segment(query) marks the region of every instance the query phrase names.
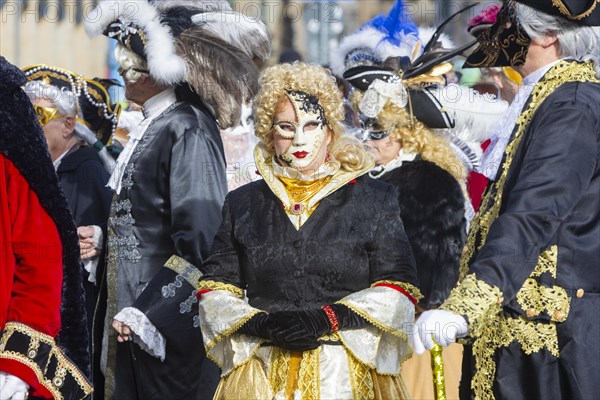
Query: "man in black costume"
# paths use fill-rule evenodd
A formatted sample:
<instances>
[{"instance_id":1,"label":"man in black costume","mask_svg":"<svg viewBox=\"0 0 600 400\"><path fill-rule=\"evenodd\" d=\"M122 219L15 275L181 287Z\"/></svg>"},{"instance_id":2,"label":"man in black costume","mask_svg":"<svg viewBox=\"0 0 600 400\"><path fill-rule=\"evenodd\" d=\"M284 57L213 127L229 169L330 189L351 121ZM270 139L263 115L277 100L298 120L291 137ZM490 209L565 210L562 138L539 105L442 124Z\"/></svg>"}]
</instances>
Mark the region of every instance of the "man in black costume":
<instances>
[{"instance_id":1,"label":"man in black costume","mask_svg":"<svg viewBox=\"0 0 600 400\"><path fill-rule=\"evenodd\" d=\"M89 18L88 33L94 35L103 34L118 41L115 54L125 82L125 94L128 99L143 106L144 119L129 135L129 140L119 157L109 184L115 191L108 226L107 273L105 279L108 301L104 325L103 343L100 363L105 376L104 397L116 399L182 399L211 398L218 380L218 368L205 358L198 318L198 308L195 291L201 267L220 223L220 211L227 189L224 154L219 129L231 126L239 121L241 104L256 91L258 72L251 58L269 55L270 39L265 26L259 20L245 19L242 27L227 18L242 18L222 2L137 1L134 12L118 2L104 0ZM115 341L113 327L119 335Z\"/></svg>"},{"instance_id":2,"label":"man in black costume","mask_svg":"<svg viewBox=\"0 0 600 400\"><path fill-rule=\"evenodd\" d=\"M517 0L505 2L496 23L479 37L480 46L467 60L467 65L479 67L512 65L523 75L524 85L506 114L506 130L494 138L485 158L483 169L492 180L488 186L478 215L473 223L461 262L461 285L455 288L440 310L426 312L418 320L419 335L415 335L415 348L420 352L437 342L444 346L462 336L468 336L463 365L462 398L596 398L600 390L599 348L600 326L597 311L600 307L600 272L597 267L600 250L600 164L599 160L600 98L599 38L596 30L600 23L600 4L596 1Z\"/></svg>"},{"instance_id":3,"label":"man in black costume","mask_svg":"<svg viewBox=\"0 0 600 400\"><path fill-rule=\"evenodd\" d=\"M112 193L106 186L109 176L96 149L86 144L85 137L100 138L100 143L107 143L116 127L120 106L112 107L108 93L103 85L95 80L90 80L64 69L47 65L34 65L23 69L28 80L25 90L32 102L41 124L51 157L62 189L65 194L81 240L87 236L96 257L85 257L89 251L84 247L88 243L82 243L81 254L84 270L84 283L88 321L88 328L91 334L92 323L97 297L96 275L98 266L102 267L99 256L103 245Z\"/></svg>"}]
</instances>

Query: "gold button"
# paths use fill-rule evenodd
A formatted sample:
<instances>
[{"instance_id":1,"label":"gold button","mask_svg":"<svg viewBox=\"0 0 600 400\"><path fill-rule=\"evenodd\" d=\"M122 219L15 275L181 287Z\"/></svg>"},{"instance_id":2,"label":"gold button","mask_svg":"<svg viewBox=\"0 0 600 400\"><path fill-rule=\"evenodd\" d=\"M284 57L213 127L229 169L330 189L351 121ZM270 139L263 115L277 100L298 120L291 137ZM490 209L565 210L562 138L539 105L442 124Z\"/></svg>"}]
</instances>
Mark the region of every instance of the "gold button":
<instances>
[{"instance_id":1,"label":"gold button","mask_svg":"<svg viewBox=\"0 0 600 400\"><path fill-rule=\"evenodd\" d=\"M583 297L585 292L583 288L581 288L577 290L576 294L577 298L581 298Z\"/></svg>"},{"instance_id":2,"label":"gold button","mask_svg":"<svg viewBox=\"0 0 600 400\"><path fill-rule=\"evenodd\" d=\"M532 308L530 308L526 310L526 313L527 317L531 317L530 318L535 316L536 314L536 310Z\"/></svg>"},{"instance_id":3,"label":"gold button","mask_svg":"<svg viewBox=\"0 0 600 400\"><path fill-rule=\"evenodd\" d=\"M565 316L564 312L558 310L554 312L553 316L553 320L558 321L563 321L565 317Z\"/></svg>"}]
</instances>

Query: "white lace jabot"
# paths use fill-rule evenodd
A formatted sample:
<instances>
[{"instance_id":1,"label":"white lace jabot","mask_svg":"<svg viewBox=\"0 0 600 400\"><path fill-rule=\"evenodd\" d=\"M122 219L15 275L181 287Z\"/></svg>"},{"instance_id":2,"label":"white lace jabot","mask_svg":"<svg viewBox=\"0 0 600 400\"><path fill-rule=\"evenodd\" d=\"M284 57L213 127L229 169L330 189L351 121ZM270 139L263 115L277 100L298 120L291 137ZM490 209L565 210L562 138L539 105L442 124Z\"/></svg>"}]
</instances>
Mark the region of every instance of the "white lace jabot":
<instances>
[{"instance_id":1,"label":"white lace jabot","mask_svg":"<svg viewBox=\"0 0 600 400\"><path fill-rule=\"evenodd\" d=\"M145 102L143 111L144 119L128 135L129 139L122 152L118 157L115 168L108 182L107 186L111 188L120 195L122 178L126 167L129 162L134 151L137 145L142 138L148 127L154 119L163 113L168 107L176 102L176 96L173 88L170 88L154 96Z\"/></svg>"}]
</instances>

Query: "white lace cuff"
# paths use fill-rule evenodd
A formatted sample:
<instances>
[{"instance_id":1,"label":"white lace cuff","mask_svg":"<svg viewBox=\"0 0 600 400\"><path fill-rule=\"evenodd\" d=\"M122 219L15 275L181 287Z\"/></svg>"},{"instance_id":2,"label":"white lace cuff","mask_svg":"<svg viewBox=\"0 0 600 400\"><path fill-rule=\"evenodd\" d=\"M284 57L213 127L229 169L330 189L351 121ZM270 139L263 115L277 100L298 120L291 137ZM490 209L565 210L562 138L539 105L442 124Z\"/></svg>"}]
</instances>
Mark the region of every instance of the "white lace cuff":
<instances>
[{"instance_id":1,"label":"white lace cuff","mask_svg":"<svg viewBox=\"0 0 600 400\"><path fill-rule=\"evenodd\" d=\"M203 338L206 349L207 357L213 361L221 368L223 377L231 371L249 360L264 340L258 337L237 333L238 329L242 326L253 316L261 311L252 307L243 300L226 290L214 290L203 294L199 302L199 314Z\"/></svg>"},{"instance_id":2,"label":"white lace cuff","mask_svg":"<svg viewBox=\"0 0 600 400\"><path fill-rule=\"evenodd\" d=\"M415 307L406 295L387 287L373 287L352 294L337 302L345 305L371 323L360 329L342 330L337 333L347 349L359 360L364 364L382 374L396 375L400 373L400 366L403 361L411 356L412 352L410 336L413 330Z\"/></svg>"},{"instance_id":3,"label":"white lace cuff","mask_svg":"<svg viewBox=\"0 0 600 400\"><path fill-rule=\"evenodd\" d=\"M139 310L133 307L125 307L113 318L125 324L134 332L133 341L139 345L142 349L151 355L158 358L162 361L164 361L166 354L166 340L164 337L146 316Z\"/></svg>"}]
</instances>

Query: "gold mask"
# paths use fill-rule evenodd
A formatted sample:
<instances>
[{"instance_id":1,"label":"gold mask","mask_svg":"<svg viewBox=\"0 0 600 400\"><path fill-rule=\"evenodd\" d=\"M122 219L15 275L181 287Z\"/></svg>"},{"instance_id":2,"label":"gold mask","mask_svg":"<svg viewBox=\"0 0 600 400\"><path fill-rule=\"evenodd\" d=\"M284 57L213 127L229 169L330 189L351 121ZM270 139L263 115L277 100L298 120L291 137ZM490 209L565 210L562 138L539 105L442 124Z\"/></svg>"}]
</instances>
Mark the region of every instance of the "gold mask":
<instances>
[{"instance_id":1,"label":"gold mask","mask_svg":"<svg viewBox=\"0 0 600 400\"><path fill-rule=\"evenodd\" d=\"M39 105L34 105L34 109L36 113L39 122L42 127L46 125L50 120L60 118L64 116L60 114L56 108L37 106Z\"/></svg>"}]
</instances>

